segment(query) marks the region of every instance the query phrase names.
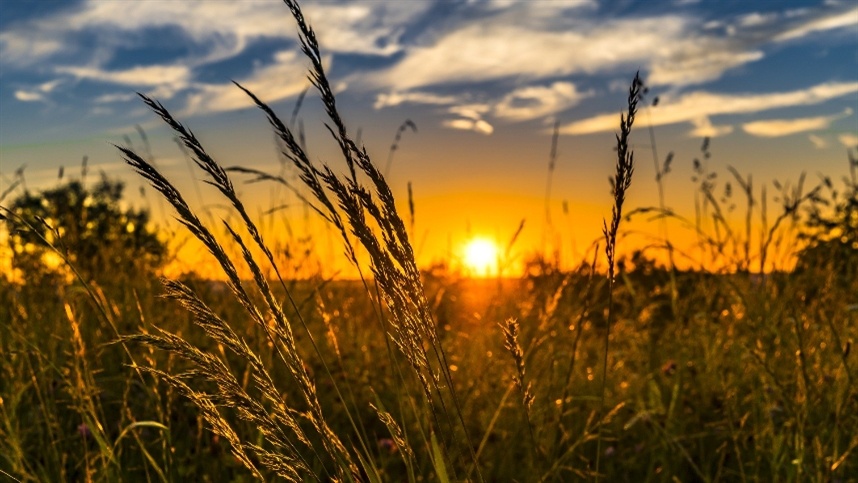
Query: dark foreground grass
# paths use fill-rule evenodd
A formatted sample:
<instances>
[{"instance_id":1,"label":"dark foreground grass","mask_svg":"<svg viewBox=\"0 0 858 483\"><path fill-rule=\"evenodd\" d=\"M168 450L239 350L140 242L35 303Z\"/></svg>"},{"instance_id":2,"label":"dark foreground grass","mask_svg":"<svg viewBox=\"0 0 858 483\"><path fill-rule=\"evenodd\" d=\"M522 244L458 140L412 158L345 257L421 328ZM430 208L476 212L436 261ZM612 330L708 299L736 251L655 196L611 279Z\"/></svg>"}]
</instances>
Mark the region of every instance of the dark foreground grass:
<instances>
[{"instance_id":1,"label":"dark foreground grass","mask_svg":"<svg viewBox=\"0 0 858 483\"><path fill-rule=\"evenodd\" d=\"M856 307L848 305L857 288L827 281L824 273L771 276L764 285L758 277L679 273L679 314L671 316L667 272L644 265L625 274L617 289L605 405L610 409L603 430L601 472L611 481L854 481L857 419L854 354L849 350L856 336ZM23 286L4 284L0 292L2 393L0 470L17 479L31 481L177 480L183 477L214 481L244 481L251 475L231 454L228 441L209 432L201 412L160 377L140 373L129 365L136 363L176 374L190 366L168 353L132 346L128 355L80 286ZM498 286L497 282L436 278L426 280L427 293L447 356L484 479L492 481L564 481L591 476L595 458L607 285L583 267L579 272L543 274ZM298 336L299 352L308 355L307 371L317 379L316 392L330 428L351 442L363 437L378 474L384 481L399 481L413 474L432 479L431 446L417 443L420 421L409 421L407 406L420 385L402 386L377 327L375 309L360 282L335 282L316 292L312 281L295 285L295 295L312 297L313 305L304 315L324 358L335 362L329 379L305 336ZM205 352L223 357L243 387L251 386L252 367L205 336L175 302L156 297L157 281L102 280L108 311L121 333L154 332L157 325L180 335ZM274 381L289 381L289 371L279 365L262 329L253 324L222 283L188 280L188 285L235 329L271 369ZM532 404L526 414L515 382L518 372L497 323L507 317L516 318ZM399 423L415 457L410 469L403 461L404 443L398 443L370 405L385 408ZM266 444L260 429L224 410L223 416L247 442ZM293 401L302 396L294 386L280 383L283 400ZM200 375L189 375L185 382L199 391L209 387ZM467 464L448 470L462 479L469 469ZM359 423L359 437L349 420L345 404ZM273 472L262 467L261 474L269 480ZM333 386L348 394L344 403Z\"/></svg>"},{"instance_id":2,"label":"dark foreground grass","mask_svg":"<svg viewBox=\"0 0 858 483\"><path fill-rule=\"evenodd\" d=\"M627 115L621 120L613 216L605 225L606 274L596 271L596 258L572 271L535 261L520 280L466 280L444 271L418 271L406 229L385 179L343 123L322 65L320 48L298 5L287 0L311 65L310 76L326 108L332 137L341 149L345 171L311 163L300 142L266 103L247 90L248 98L269 120L289 161L299 170L306 202L339 233L345 253L362 273L360 281L295 280L277 264L278 258L235 192L231 175L163 105L142 95L144 102L171 127L198 167L234 211L236 223L204 224L174 185L132 149L119 148L126 162L156 189L222 270L225 283L197 279L159 280L144 273L99 273L92 276L26 278L30 283L2 283L0 298L0 475L22 481L243 481L248 479L311 481L565 481L857 481L858 400L853 342L858 334L853 210L857 184L854 177L834 214L848 211L835 235L804 251L796 270L750 272L752 260L764 268L770 250L799 252L799 207L823 204L819 188L784 196L784 216L763 224L758 253L750 253L751 233L732 232L708 183L700 187L704 207L717 223L711 235L697 222L701 258L735 270L685 272L658 266L641 253L620 259L624 198L634 167L629 137L642 83L636 78L630 91ZM663 206L633 211L677 217ZM27 229L25 221L4 210L14 229Z\"/></svg>"}]
</instances>

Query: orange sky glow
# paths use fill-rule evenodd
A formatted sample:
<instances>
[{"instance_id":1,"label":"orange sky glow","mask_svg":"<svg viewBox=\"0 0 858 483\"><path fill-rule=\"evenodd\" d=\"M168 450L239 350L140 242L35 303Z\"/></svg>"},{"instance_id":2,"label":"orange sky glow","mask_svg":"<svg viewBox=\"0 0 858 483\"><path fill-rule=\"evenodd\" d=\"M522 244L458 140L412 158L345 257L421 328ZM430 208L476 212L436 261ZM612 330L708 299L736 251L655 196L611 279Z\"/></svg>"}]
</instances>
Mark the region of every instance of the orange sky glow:
<instances>
[{"instance_id":1,"label":"orange sky glow","mask_svg":"<svg viewBox=\"0 0 858 483\"><path fill-rule=\"evenodd\" d=\"M633 76L639 71L650 90L642 101L631 139L636 164L624 211L664 206L677 216L661 221L650 212L622 221L619 255L639 250L666 264L668 239L678 267L732 270L743 263L758 271L762 245L772 253L764 270L788 268L799 245L790 219L770 236L767 232L783 211L782 203L805 175L804 194L828 177L839 187L849 172L847 150L858 148L858 11L853 2L803 0L799 2L601 2L594 0L527 2L484 0L453 2L417 0L406 2L346 1L308 2L306 16L317 31L326 68L348 130L386 175L421 268L441 266L466 276L478 273L466 263L465 247L478 237L498 246L497 263L486 275L517 276L538 256L566 269L591 261L613 202L608 181L616 164L615 134ZM267 103L305 137L310 160L342 174L348 169L325 127L325 110L307 79L307 64L296 41L294 21L280 2L216 2L200 6L185 2L72 2L5 2L0 28L0 192L18 182L3 205L24 191L58 186L58 169L65 168L65 180L79 178L80 159L88 156L90 172L125 182L126 205L145 208L176 254L164 271L170 275L192 270L214 279L220 277L209 256L180 229L167 203L126 165L113 145L129 146L150 159L210 225L238 220L174 141L173 134L134 94L139 91L158 100L196 134L216 162L282 175L297 187L297 170L281 157L266 118L230 80L240 81ZM246 183L250 177L233 172L237 190L289 276L357 277L358 271L345 260L341 238L293 194L271 183ZM750 177L753 188L749 253L745 254L747 201L739 185ZM722 212L703 201L702 179L713 180L711 196ZM700 247L706 238L725 246L721 254ZM661 177L662 196L656 178L670 156L671 169ZM409 208L409 184L413 193L414 219Z\"/></svg>"}]
</instances>

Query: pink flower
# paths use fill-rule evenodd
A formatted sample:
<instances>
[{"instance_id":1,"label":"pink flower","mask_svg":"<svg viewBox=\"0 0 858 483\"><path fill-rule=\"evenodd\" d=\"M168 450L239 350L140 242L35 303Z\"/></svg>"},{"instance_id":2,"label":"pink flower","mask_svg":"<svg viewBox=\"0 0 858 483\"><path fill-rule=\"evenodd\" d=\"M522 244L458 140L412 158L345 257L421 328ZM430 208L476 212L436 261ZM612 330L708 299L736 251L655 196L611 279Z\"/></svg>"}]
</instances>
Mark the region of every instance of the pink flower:
<instances>
[{"instance_id":1,"label":"pink flower","mask_svg":"<svg viewBox=\"0 0 858 483\"><path fill-rule=\"evenodd\" d=\"M85 439L87 439L92 436L92 435L91 431L86 423L81 423L77 428L77 432Z\"/></svg>"},{"instance_id":2,"label":"pink flower","mask_svg":"<svg viewBox=\"0 0 858 483\"><path fill-rule=\"evenodd\" d=\"M394 440L389 438L383 438L378 441L379 447L383 450L391 454L396 453L398 449L396 444Z\"/></svg>"}]
</instances>

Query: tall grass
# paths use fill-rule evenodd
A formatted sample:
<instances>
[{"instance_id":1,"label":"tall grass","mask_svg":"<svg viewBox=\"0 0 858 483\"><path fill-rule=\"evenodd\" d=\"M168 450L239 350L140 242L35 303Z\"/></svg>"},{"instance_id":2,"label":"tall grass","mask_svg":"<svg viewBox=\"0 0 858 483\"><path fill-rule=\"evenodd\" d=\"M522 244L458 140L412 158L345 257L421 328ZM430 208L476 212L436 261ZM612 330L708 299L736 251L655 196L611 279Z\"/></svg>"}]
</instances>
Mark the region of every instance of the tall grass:
<instances>
[{"instance_id":1,"label":"tall grass","mask_svg":"<svg viewBox=\"0 0 858 483\"><path fill-rule=\"evenodd\" d=\"M643 82L637 73L629 89L627 114L620 116L620 132L617 136L616 150L617 154L616 172L611 181L612 193L614 201L610 226L604 221L603 232L605 240L605 252L608 268L608 311L607 322L604 332L604 349L600 404L600 417L604 410L605 404L605 393L607 385L610 336L614 313L614 296L615 268L617 244L617 236L622 218L623 207L627 191L631 185L631 181L634 170L634 154L630 147L629 139L637 112L637 106L644 91ZM598 477L600 467L602 438L602 427L600 423L596 457L595 471Z\"/></svg>"},{"instance_id":2,"label":"tall grass","mask_svg":"<svg viewBox=\"0 0 858 483\"><path fill-rule=\"evenodd\" d=\"M432 416L427 427L421 427L423 441L431 442L433 465L438 475L446 473L448 464L461 458L461 449L451 446L462 441L473 464L477 463L444 349L436 331L403 220L399 217L391 190L373 163L348 135L322 64L320 50L313 29L306 23L298 3L286 2L298 24L302 49L311 62L310 78L320 95L333 128L329 128L349 170L350 177L341 177L327 165L316 169L293 134L270 107L245 88L237 84L267 116L285 150L284 155L294 163L315 201L313 208L340 231L348 258L360 269L352 236L368 254L375 287L386 312L379 305L379 322L390 343L400 351L396 356L390 349L391 360L403 378L397 356L403 356L423 391L423 408L415 407L416 417ZM291 323L277 301L261 267L242 238L229 223L223 222L234 243L238 244L257 288L266 303L258 307L243 287L237 269L221 245L191 209L182 196L152 164L128 148L118 147L127 162L173 205L181 221L207 248L225 272L231 290L253 321L263 328L278 357L300 387L310 422L321 447L312 444L291 412L302 411L277 397L274 381L257 355L191 291L171 281L167 285L168 292L195 314L195 321L208 335L251 363L252 377L265 400L272 401L279 410L270 412L242 389L222 361L193 347L182 338L169 333L147 334L125 338L165 349L196 364L199 373L218 388L213 395L194 391L180 379L159 371L155 372L194 401L216 433L230 441L235 456L257 476L261 476L248 454L254 454L260 463L286 479L296 479L311 468L286 435L291 434L310 449L326 473L339 479L360 479L362 475L377 478L377 470L372 466L368 446L347 408L359 444L349 449L329 427L304 359L298 351ZM313 337L285 284L271 252L236 193L227 172L211 158L191 132L173 118L161 104L141 94L143 101L174 130L186 148L194 154L194 161L237 212L251 240L273 269L313 346ZM243 418L259 426L277 452L243 442L221 416L215 401L221 401ZM328 377L331 372L322 357ZM342 399L337 382L333 386ZM266 317L274 319L271 328Z\"/></svg>"},{"instance_id":3,"label":"tall grass","mask_svg":"<svg viewBox=\"0 0 858 483\"><path fill-rule=\"evenodd\" d=\"M327 112L329 132L342 157L338 164L310 162L295 111L287 125L263 99L237 84L269 120L285 159L299 172L300 187L280 175L220 164L164 105L141 94L142 101L172 129L192 164L223 197L232 212L221 222L198 212L145 155L125 146L117 147L127 163L158 192L182 226L203 245L223 273L225 284L190 277L159 281L137 274L107 273L0 286L0 474L19 481L215 480L398 481L854 481L858 443L858 392L854 383L858 279L847 261L857 247L842 247L830 234L849 235L858 192L852 158L846 188L776 185L781 211L754 233L752 216L767 217L765 188L730 170L745 200L740 228L731 225L729 197L718 197L712 171L698 161L699 220L685 220L664 204L629 211L625 204L634 168L632 128L644 87L639 75L633 80L618 132L611 216L585 262L570 270L538 263L520 281L468 281L446 271L420 272L413 257L413 202L409 202L410 231L382 174L346 126L322 64L320 45L297 3L286 0L310 65L310 79ZM359 282L296 283L263 227L238 197L232 176L238 172L283 185L336 232L346 256L362 275ZM721 270L682 270L661 266L643 253L621 256L622 220L645 213L672 218L700 237L699 252L675 252L690 263L719 262ZM810 238L812 248L794 271L786 271L788 254L800 251L799 232ZM28 230L27 221L4 209L8 227ZM596 270L603 252L605 273Z\"/></svg>"}]
</instances>

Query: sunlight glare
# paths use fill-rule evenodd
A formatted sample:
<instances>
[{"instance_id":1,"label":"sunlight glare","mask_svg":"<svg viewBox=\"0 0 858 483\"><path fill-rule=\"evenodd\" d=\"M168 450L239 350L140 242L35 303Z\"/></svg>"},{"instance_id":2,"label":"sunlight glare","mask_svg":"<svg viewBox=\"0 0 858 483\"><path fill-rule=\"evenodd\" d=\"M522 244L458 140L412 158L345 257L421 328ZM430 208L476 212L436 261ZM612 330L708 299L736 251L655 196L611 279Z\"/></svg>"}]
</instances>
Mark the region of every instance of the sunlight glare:
<instances>
[{"instance_id":1,"label":"sunlight glare","mask_svg":"<svg viewBox=\"0 0 858 483\"><path fill-rule=\"evenodd\" d=\"M488 276L495 272L497 268L498 247L493 241L483 238L473 238L464 248L464 263L467 269L475 276Z\"/></svg>"}]
</instances>

